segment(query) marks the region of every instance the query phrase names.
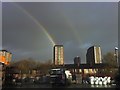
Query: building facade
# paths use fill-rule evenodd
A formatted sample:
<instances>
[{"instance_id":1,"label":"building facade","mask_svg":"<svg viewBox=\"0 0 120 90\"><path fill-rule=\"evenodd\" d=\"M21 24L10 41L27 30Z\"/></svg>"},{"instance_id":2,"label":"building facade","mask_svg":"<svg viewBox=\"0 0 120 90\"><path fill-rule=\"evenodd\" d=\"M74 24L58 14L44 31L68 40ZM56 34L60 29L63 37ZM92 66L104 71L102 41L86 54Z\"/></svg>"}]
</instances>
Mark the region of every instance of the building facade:
<instances>
[{"instance_id":1,"label":"building facade","mask_svg":"<svg viewBox=\"0 0 120 90\"><path fill-rule=\"evenodd\" d=\"M12 57L12 54L6 50L0 50L0 76L1 80L0 81L0 85L3 85L5 83L5 79L6 67L7 66L9 65ZM2 83L1 84L1 82L2 82Z\"/></svg>"},{"instance_id":2,"label":"building facade","mask_svg":"<svg viewBox=\"0 0 120 90\"><path fill-rule=\"evenodd\" d=\"M81 58L78 56L77 55L74 59L74 64L78 66L81 64Z\"/></svg>"},{"instance_id":3,"label":"building facade","mask_svg":"<svg viewBox=\"0 0 120 90\"><path fill-rule=\"evenodd\" d=\"M6 50L0 50L0 59L1 57L0 62L5 64L6 64L6 65L10 63L12 57L12 53L11 53Z\"/></svg>"},{"instance_id":4,"label":"building facade","mask_svg":"<svg viewBox=\"0 0 120 90\"><path fill-rule=\"evenodd\" d=\"M64 63L64 50L63 45L55 45L54 48L54 53L53 51L54 55L53 53L54 57L54 60L53 61L54 65L63 65Z\"/></svg>"},{"instance_id":5,"label":"building facade","mask_svg":"<svg viewBox=\"0 0 120 90\"><path fill-rule=\"evenodd\" d=\"M90 47L87 51L86 57L87 63L87 64L91 65L91 66L95 64L99 64L102 63L101 50L100 46L94 46Z\"/></svg>"},{"instance_id":6,"label":"building facade","mask_svg":"<svg viewBox=\"0 0 120 90\"><path fill-rule=\"evenodd\" d=\"M76 56L74 59L74 66L75 64L78 68L80 66L81 62L81 60L79 56ZM80 73L80 69L74 69L75 74L76 73Z\"/></svg>"}]
</instances>

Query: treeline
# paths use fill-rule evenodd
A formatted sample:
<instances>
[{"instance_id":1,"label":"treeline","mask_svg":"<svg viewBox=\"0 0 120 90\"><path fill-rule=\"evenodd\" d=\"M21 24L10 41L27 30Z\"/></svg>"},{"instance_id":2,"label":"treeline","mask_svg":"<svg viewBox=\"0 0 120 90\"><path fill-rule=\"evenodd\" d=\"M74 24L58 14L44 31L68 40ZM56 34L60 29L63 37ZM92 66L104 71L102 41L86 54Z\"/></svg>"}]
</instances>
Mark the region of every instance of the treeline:
<instances>
[{"instance_id":1,"label":"treeline","mask_svg":"<svg viewBox=\"0 0 120 90\"><path fill-rule=\"evenodd\" d=\"M107 75L107 74L112 76L116 76L116 75L118 72L118 68L119 64L117 60L119 60L120 53L118 53L118 55L117 59L114 52L109 52L104 55L103 56L103 60L102 58L103 63L107 64L106 65L105 69L102 69L98 71L101 73Z\"/></svg>"},{"instance_id":2,"label":"treeline","mask_svg":"<svg viewBox=\"0 0 120 90\"><path fill-rule=\"evenodd\" d=\"M26 73L26 74L30 73L31 70L38 70L42 72L43 73L48 73L48 71L52 66L52 60L48 60L44 62L37 61L33 59L29 58L30 59L26 59L17 61L12 62L14 61L11 62L10 67L15 67L20 71L22 72L20 73ZM103 69L105 70L100 72L104 73L114 73L115 75L116 71L115 68L117 68L118 62L117 64L116 58L114 52L110 52L106 53L105 55L103 55L102 59L103 63L106 63L107 65L105 69ZM120 56L119 54L118 56Z\"/></svg>"},{"instance_id":3,"label":"treeline","mask_svg":"<svg viewBox=\"0 0 120 90\"><path fill-rule=\"evenodd\" d=\"M30 73L30 71L34 70L38 70L42 72L40 73L44 73L42 74L47 73L49 72L47 71L51 68L52 64L52 60L48 60L44 62L37 61L29 58L30 59L26 59L18 61L11 62L10 66L8 67L15 67L19 72L20 70L20 73L26 74Z\"/></svg>"}]
</instances>

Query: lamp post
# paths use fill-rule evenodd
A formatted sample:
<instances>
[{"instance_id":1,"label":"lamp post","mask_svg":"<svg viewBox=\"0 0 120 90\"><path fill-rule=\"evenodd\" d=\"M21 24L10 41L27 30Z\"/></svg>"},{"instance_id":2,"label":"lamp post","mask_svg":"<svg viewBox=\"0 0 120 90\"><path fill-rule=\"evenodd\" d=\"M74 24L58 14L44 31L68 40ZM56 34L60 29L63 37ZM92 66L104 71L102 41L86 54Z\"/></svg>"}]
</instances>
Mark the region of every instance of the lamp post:
<instances>
[{"instance_id":1,"label":"lamp post","mask_svg":"<svg viewBox=\"0 0 120 90\"><path fill-rule=\"evenodd\" d=\"M115 47L115 57L117 64L118 68L119 67L118 56L118 47Z\"/></svg>"}]
</instances>

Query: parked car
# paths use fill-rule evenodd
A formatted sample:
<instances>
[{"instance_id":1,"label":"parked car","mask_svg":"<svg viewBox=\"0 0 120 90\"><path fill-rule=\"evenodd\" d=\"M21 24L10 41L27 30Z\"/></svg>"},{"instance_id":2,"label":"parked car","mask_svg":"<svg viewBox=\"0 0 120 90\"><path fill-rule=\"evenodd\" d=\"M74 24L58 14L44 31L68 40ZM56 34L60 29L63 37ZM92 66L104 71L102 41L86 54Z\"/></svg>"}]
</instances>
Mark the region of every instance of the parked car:
<instances>
[{"instance_id":1,"label":"parked car","mask_svg":"<svg viewBox=\"0 0 120 90\"><path fill-rule=\"evenodd\" d=\"M59 84L60 85L66 85L72 81L72 76L68 70L66 71L65 69L59 68L55 68L57 69L51 69L50 72L50 83L53 85Z\"/></svg>"}]
</instances>

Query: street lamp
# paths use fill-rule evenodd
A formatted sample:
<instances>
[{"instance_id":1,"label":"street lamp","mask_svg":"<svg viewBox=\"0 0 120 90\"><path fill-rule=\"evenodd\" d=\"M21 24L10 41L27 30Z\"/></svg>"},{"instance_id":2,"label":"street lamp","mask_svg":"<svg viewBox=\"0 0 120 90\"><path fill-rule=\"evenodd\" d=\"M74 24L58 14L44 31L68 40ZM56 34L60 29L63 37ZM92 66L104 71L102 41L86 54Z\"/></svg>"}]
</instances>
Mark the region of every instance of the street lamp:
<instances>
[{"instance_id":1,"label":"street lamp","mask_svg":"<svg viewBox=\"0 0 120 90\"><path fill-rule=\"evenodd\" d=\"M115 56L117 64L118 68L119 67L118 56L118 47L115 47Z\"/></svg>"}]
</instances>

